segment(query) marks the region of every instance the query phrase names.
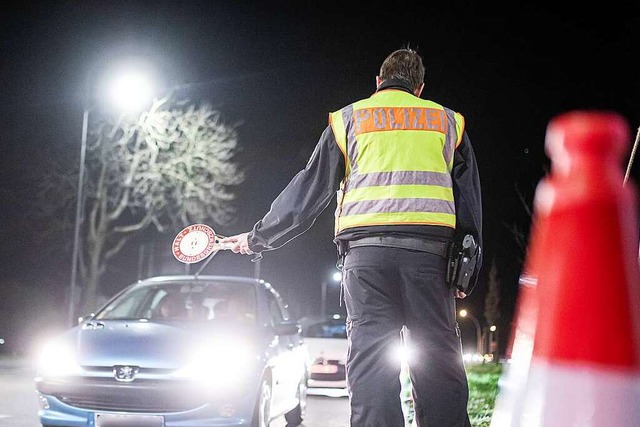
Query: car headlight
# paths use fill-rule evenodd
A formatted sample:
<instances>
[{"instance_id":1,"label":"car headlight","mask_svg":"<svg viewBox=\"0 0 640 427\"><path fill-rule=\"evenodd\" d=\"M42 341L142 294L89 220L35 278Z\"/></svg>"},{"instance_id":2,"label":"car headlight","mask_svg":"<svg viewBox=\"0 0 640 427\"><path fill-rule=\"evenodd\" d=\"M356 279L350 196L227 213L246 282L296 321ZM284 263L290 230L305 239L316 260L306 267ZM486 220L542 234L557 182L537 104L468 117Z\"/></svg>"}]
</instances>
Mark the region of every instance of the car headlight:
<instances>
[{"instance_id":1,"label":"car headlight","mask_svg":"<svg viewBox=\"0 0 640 427\"><path fill-rule=\"evenodd\" d=\"M395 347L392 353L392 360L395 362L399 361L401 365L410 364L416 360L416 351L410 343L402 343Z\"/></svg>"},{"instance_id":2,"label":"car headlight","mask_svg":"<svg viewBox=\"0 0 640 427\"><path fill-rule=\"evenodd\" d=\"M204 385L210 388L226 387L235 384L251 370L258 357L248 343L237 340L227 339L223 341L208 343L197 347L190 351L187 364L175 374L180 377L199 381Z\"/></svg>"},{"instance_id":3,"label":"car headlight","mask_svg":"<svg viewBox=\"0 0 640 427\"><path fill-rule=\"evenodd\" d=\"M46 376L64 376L77 374L81 372L81 368L77 362L74 349L68 345L57 342L50 342L43 345L39 352L37 359L37 367L39 375Z\"/></svg>"}]
</instances>

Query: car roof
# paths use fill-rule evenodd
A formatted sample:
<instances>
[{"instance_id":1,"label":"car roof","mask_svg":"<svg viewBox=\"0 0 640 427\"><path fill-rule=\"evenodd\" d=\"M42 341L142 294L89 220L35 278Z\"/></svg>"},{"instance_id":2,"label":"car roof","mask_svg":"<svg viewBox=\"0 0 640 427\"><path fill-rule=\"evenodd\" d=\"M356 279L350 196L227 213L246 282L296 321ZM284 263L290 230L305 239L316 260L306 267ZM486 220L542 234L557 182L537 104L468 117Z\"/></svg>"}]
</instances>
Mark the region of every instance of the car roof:
<instances>
[{"instance_id":1,"label":"car roof","mask_svg":"<svg viewBox=\"0 0 640 427\"><path fill-rule=\"evenodd\" d=\"M241 276L219 275L166 275L162 276L156 276L138 280L138 283L157 283L177 281L187 281L191 282L204 281L223 281L249 283L267 283L262 280L249 277Z\"/></svg>"},{"instance_id":2,"label":"car roof","mask_svg":"<svg viewBox=\"0 0 640 427\"><path fill-rule=\"evenodd\" d=\"M262 279L258 279L244 276L224 275L164 275L162 276L155 276L143 279L141 279L125 288L126 289L133 287L143 286L147 286L164 283L177 282L191 283L221 281L246 284L263 287L280 296L279 292L273 288L271 284Z\"/></svg>"}]
</instances>

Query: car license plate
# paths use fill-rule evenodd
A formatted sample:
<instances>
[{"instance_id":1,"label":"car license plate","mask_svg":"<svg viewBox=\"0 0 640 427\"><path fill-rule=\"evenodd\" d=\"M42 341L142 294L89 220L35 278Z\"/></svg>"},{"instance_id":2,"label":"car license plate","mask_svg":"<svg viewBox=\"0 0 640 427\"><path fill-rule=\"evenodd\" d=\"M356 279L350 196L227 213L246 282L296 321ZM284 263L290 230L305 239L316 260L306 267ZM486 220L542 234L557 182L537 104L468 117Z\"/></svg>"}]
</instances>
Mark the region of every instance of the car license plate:
<instances>
[{"instance_id":1,"label":"car license plate","mask_svg":"<svg viewBox=\"0 0 640 427\"><path fill-rule=\"evenodd\" d=\"M94 417L95 427L164 427L164 417L155 415L144 415L122 414L106 414L96 413Z\"/></svg>"},{"instance_id":2,"label":"car license plate","mask_svg":"<svg viewBox=\"0 0 640 427\"><path fill-rule=\"evenodd\" d=\"M312 374L313 373L330 374L337 373L338 369L337 365L333 365L329 364L325 365L323 364L319 364L317 365L312 365L310 370Z\"/></svg>"}]
</instances>

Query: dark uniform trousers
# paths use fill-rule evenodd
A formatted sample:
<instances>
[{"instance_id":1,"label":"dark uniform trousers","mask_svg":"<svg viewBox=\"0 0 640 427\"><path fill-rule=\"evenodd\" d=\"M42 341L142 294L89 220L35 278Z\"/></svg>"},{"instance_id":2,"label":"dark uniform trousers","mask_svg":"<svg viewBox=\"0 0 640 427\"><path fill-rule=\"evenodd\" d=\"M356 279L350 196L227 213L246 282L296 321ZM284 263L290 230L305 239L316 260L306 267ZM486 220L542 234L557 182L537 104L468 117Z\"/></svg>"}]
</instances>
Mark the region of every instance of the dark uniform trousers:
<instances>
[{"instance_id":1,"label":"dark uniform trousers","mask_svg":"<svg viewBox=\"0 0 640 427\"><path fill-rule=\"evenodd\" d=\"M415 416L419 427L470 427L467 411L468 385L463 362L460 335L456 320L456 310L453 290L445 282L446 260L441 256L426 252L391 247L365 246L351 248L344 257L343 274L344 299L347 311L348 352L347 375L350 399L350 422L352 427L403 427L404 421L400 397L400 364L394 352L400 344L402 325L407 326L413 351L409 364L415 404Z\"/></svg>"}]
</instances>

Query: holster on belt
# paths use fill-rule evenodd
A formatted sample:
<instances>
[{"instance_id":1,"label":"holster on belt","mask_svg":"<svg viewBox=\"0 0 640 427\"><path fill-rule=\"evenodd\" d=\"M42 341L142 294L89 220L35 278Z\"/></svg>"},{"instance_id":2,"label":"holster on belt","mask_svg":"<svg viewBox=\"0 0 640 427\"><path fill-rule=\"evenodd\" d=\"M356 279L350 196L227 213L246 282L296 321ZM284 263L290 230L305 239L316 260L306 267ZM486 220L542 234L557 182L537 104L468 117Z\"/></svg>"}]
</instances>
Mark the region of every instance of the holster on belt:
<instances>
[{"instance_id":1,"label":"holster on belt","mask_svg":"<svg viewBox=\"0 0 640 427\"><path fill-rule=\"evenodd\" d=\"M348 252L349 248L349 242L345 240L341 240L337 239L333 241L336 243L337 249L337 257L336 268L341 269L343 269L342 268L344 264L344 258Z\"/></svg>"},{"instance_id":2,"label":"holster on belt","mask_svg":"<svg viewBox=\"0 0 640 427\"><path fill-rule=\"evenodd\" d=\"M481 248L477 243L472 235L467 234L460 240L456 240L451 247L448 259L448 266L446 280L449 285L454 286L461 291L469 295L474 283L473 279L479 267L478 261L481 252Z\"/></svg>"}]
</instances>

